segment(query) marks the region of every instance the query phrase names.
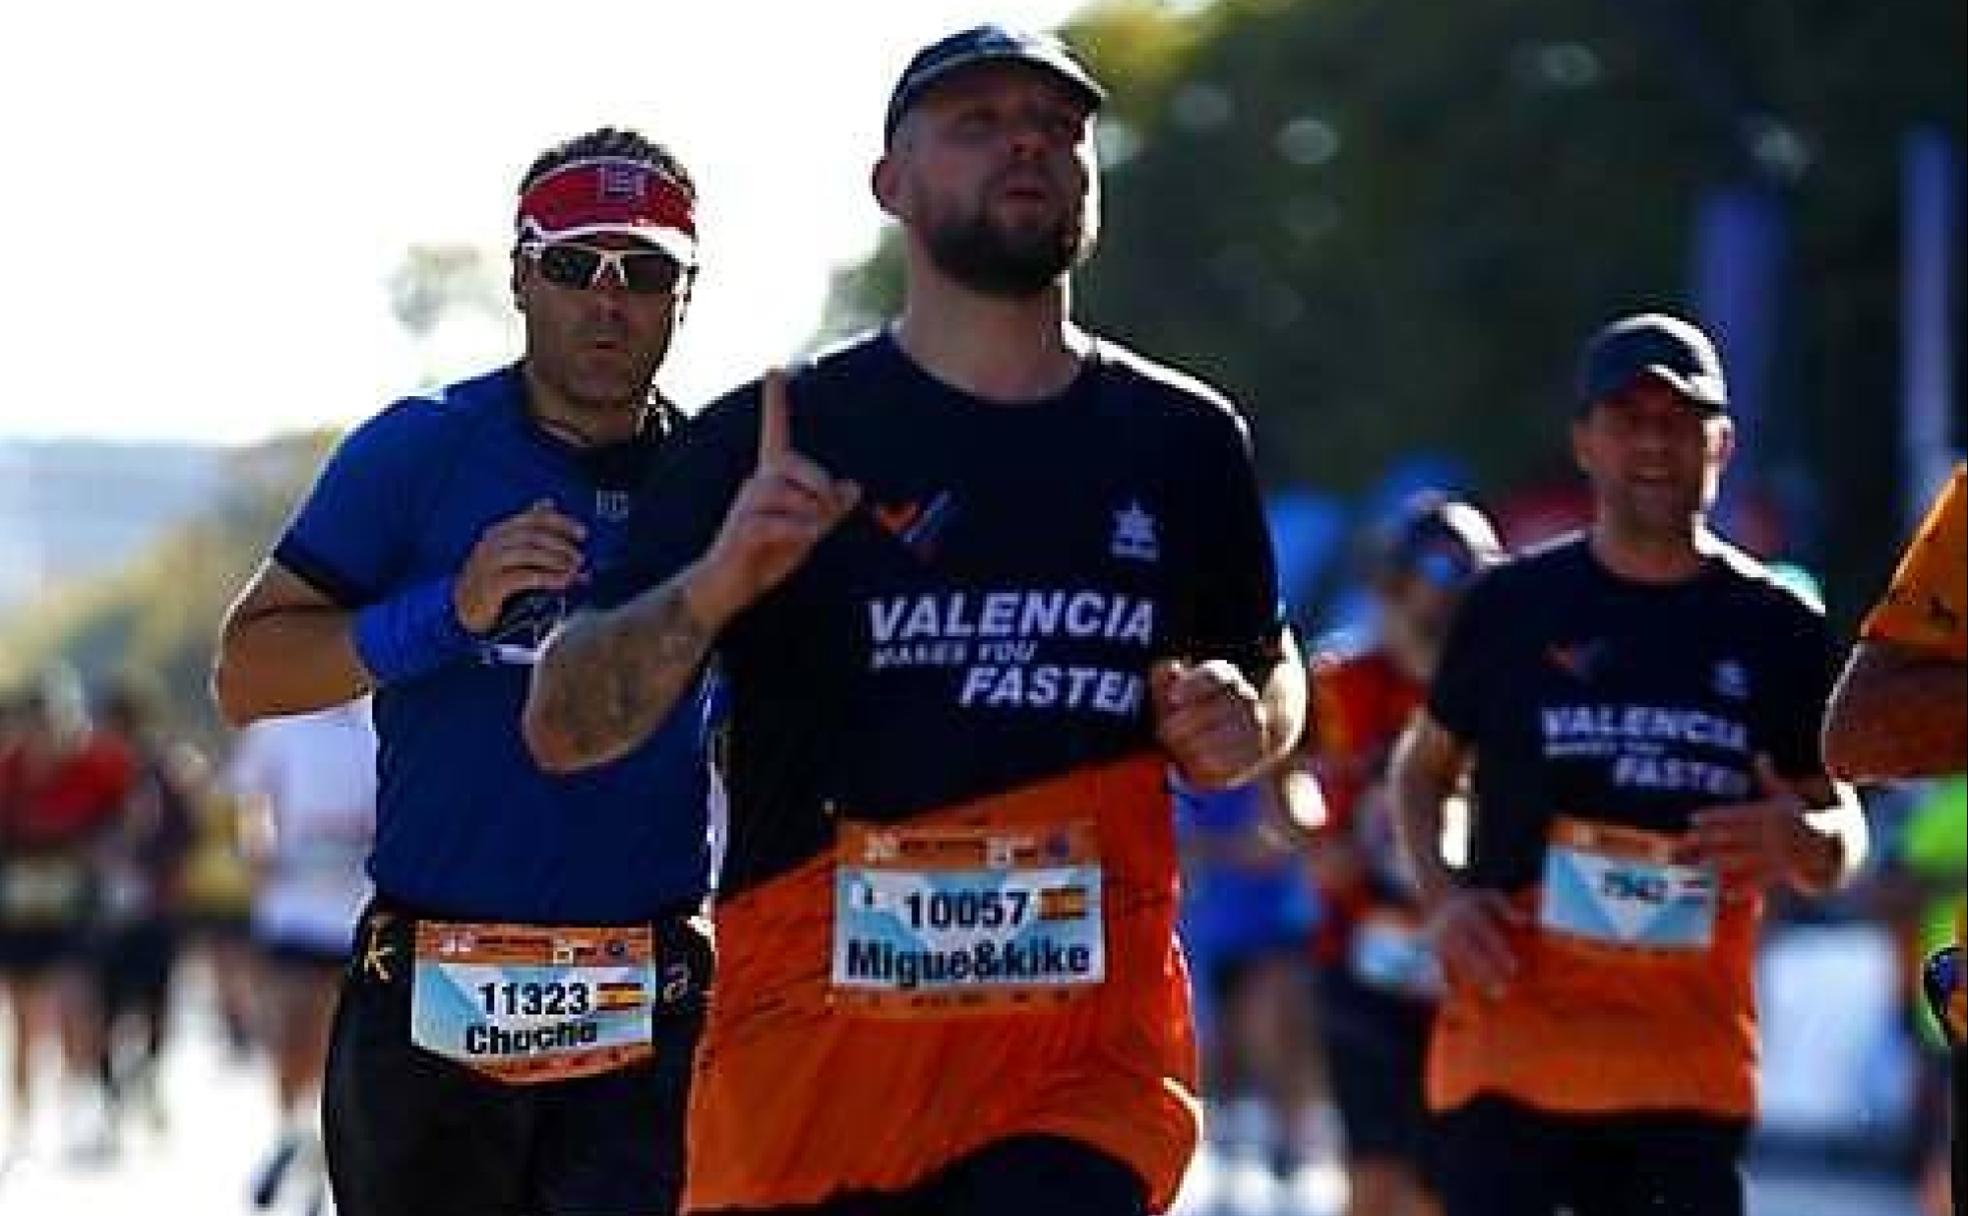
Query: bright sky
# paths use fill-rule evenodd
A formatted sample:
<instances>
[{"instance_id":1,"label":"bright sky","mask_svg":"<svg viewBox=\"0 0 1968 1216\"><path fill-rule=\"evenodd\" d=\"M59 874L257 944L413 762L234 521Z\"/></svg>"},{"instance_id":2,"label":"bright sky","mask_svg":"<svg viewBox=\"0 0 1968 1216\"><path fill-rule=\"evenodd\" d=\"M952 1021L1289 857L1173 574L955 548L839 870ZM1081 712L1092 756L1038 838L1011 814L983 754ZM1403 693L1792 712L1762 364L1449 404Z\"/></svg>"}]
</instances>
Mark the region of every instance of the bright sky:
<instances>
[{"instance_id":1,"label":"bright sky","mask_svg":"<svg viewBox=\"0 0 1968 1216\"><path fill-rule=\"evenodd\" d=\"M358 0L306 5L247 0L63 0L15 6L0 54L0 122L14 186L0 192L0 227L11 235L0 320L10 382L0 394L0 436L243 442L310 423L346 424L372 413L425 374L463 375L512 353L513 333L502 319L454 320L420 348L391 316L385 282L409 245L434 242L505 248L518 173L542 147L602 123L635 127L675 148L698 180L706 273L662 384L688 405L799 349L819 320L830 272L870 249L881 219L866 187L888 88L912 51L938 35L986 18L1051 29L1078 7L1072 0L749 0L523 3L494 0Z\"/></svg>"}]
</instances>

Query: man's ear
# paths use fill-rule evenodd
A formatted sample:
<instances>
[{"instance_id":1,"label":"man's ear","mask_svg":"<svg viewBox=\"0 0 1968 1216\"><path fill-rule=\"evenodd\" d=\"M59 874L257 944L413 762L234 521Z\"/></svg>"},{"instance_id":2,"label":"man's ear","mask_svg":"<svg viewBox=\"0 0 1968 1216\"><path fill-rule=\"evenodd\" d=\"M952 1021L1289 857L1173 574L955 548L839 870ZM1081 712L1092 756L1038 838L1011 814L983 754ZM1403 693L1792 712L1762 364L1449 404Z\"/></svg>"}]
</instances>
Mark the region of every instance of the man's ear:
<instances>
[{"instance_id":1,"label":"man's ear","mask_svg":"<svg viewBox=\"0 0 1968 1216\"><path fill-rule=\"evenodd\" d=\"M1710 438L1716 464L1726 467L1736 452L1737 432L1732 420L1725 416L1718 416L1709 423L1714 430Z\"/></svg>"},{"instance_id":2,"label":"man's ear","mask_svg":"<svg viewBox=\"0 0 1968 1216\"><path fill-rule=\"evenodd\" d=\"M1573 420L1570 426L1570 436L1574 465L1580 473L1590 476L1592 471L1589 444L1588 423L1584 418Z\"/></svg>"},{"instance_id":3,"label":"man's ear","mask_svg":"<svg viewBox=\"0 0 1968 1216\"><path fill-rule=\"evenodd\" d=\"M892 218L900 219L901 171L893 155L886 153L875 162L871 172L870 181L871 190L882 210Z\"/></svg>"}]
</instances>

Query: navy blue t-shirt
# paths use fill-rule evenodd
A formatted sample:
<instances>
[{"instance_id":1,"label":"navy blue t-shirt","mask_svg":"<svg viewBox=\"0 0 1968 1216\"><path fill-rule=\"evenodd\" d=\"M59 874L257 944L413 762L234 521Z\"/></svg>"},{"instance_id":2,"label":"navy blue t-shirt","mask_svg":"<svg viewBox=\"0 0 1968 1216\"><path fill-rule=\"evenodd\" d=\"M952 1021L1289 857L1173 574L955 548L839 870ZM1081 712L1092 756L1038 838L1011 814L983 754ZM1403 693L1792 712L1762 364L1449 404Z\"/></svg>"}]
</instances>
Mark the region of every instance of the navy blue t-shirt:
<instances>
[{"instance_id":1,"label":"navy blue t-shirt","mask_svg":"<svg viewBox=\"0 0 1968 1216\"><path fill-rule=\"evenodd\" d=\"M1762 754L1787 778L1823 777L1818 730L1837 669L1837 652L1821 611L1775 581L1762 566L1738 550L1718 550L1695 577L1664 585L1623 580L1599 563L1584 536L1553 544L1488 573L1468 592L1448 637L1428 701L1431 716L1473 752L1474 819L1467 882L1510 891L1538 880L1552 818L1563 815L1660 833L1682 833L1697 810L1759 797L1753 766Z\"/></svg>"},{"instance_id":2,"label":"navy blue t-shirt","mask_svg":"<svg viewBox=\"0 0 1968 1216\"><path fill-rule=\"evenodd\" d=\"M686 699L657 734L618 762L569 776L549 775L534 764L519 730L533 652L556 622L585 598L579 586L571 594L515 596L476 655L378 690L374 711L380 739L377 838L368 868L379 892L411 906L446 916L542 923L626 923L703 895L708 878L702 699ZM526 411L524 378L516 365L391 407L351 432L330 460L273 554L279 563L351 611L459 571L483 531L544 498L587 526L586 557L591 577L605 572L620 554L632 490L644 474L654 439L586 453L563 444L539 427Z\"/></svg>"},{"instance_id":3,"label":"navy blue t-shirt","mask_svg":"<svg viewBox=\"0 0 1968 1216\"><path fill-rule=\"evenodd\" d=\"M794 868L831 845L837 814L890 823L1155 748L1145 674L1155 657L1227 658L1262 683L1280 656L1276 572L1243 420L1221 394L1104 340L1073 382L1054 398L1011 406L987 404L935 379L882 332L821 355L788 385L796 449L863 487L863 502L785 582L737 617L719 637L716 656L729 691L729 840L719 890L727 898ZM637 507L627 554L597 594L606 605L667 580L710 546L739 487L756 466L760 396L755 382L705 409L665 455Z\"/></svg>"}]
</instances>

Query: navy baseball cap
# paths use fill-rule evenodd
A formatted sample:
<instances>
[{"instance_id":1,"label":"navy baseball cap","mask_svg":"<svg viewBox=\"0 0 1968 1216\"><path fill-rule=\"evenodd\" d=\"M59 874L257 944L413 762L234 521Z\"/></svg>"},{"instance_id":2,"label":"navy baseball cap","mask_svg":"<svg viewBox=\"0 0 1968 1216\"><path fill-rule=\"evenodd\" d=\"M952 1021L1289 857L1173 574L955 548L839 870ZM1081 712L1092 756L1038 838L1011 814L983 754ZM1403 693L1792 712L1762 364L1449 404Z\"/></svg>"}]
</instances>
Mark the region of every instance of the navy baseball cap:
<instances>
[{"instance_id":1,"label":"navy baseball cap","mask_svg":"<svg viewBox=\"0 0 1968 1216\"><path fill-rule=\"evenodd\" d=\"M1037 68L1063 82L1085 102L1090 112L1098 110L1106 98L1106 91L1064 44L1054 37L987 23L952 34L916 52L891 92L884 125L884 139L891 138L906 111L937 83L964 68L987 63L1021 63Z\"/></svg>"},{"instance_id":2,"label":"navy baseball cap","mask_svg":"<svg viewBox=\"0 0 1968 1216\"><path fill-rule=\"evenodd\" d=\"M1727 385L1720 357L1708 336L1690 322L1668 314L1648 313L1621 318L1600 330L1587 345L1579 368L1579 408L1582 412L1630 387L1641 376L1653 376L1670 385L1691 403L1711 413L1726 413L1728 402Z\"/></svg>"}]
</instances>

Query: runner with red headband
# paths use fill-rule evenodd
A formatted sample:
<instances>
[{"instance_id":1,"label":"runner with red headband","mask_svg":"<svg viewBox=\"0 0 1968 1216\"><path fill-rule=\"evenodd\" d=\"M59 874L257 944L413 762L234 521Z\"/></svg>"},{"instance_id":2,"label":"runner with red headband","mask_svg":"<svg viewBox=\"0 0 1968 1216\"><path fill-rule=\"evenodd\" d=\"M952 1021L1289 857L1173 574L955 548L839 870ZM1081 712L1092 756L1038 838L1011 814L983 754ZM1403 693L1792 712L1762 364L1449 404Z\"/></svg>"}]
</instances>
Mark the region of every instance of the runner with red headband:
<instances>
[{"instance_id":1,"label":"runner with red headband","mask_svg":"<svg viewBox=\"0 0 1968 1216\"><path fill-rule=\"evenodd\" d=\"M633 492L675 418L653 387L697 270L694 186L669 152L634 133L602 129L547 151L522 179L511 278L527 341L519 363L387 409L349 434L226 621L214 690L234 724L325 707L373 690L379 746L376 840L367 865L377 895L357 925L330 1045L322 1105L329 1174L341 1216L653 1216L674 1211L681 1185L685 1094L709 970L709 943L695 918L708 881L701 715L688 709L614 763L574 779L540 771L518 734L529 669L544 637L618 558Z\"/></svg>"}]
</instances>

